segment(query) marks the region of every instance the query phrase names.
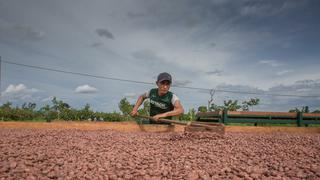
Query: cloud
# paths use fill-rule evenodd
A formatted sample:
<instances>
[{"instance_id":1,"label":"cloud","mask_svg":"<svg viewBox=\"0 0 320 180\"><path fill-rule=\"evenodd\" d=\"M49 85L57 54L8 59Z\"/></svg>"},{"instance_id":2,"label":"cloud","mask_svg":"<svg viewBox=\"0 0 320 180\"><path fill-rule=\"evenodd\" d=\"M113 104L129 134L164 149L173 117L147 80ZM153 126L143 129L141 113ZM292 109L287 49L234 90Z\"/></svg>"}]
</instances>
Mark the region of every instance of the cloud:
<instances>
[{"instance_id":1,"label":"cloud","mask_svg":"<svg viewBox=\"0 0 320 180\"><path fill-rule=\"evenodd\" d=\"M109 31L106 29L105 29L99 28L101 29L96 29L96 31L95 31L99 36L104 37L111 39L114 39L114 35Z\"/></svg>"},{"instance_id":2,"label":"cloud","mask_svg":"<svg viewBox=\"0 0 320 180\"><path fill-rule=\"evenodd\" d=\"M41 99L41 102L46 102L53 101L51 100L55 97L53 96L49 96L49 97Z\"/></svg>"},{"instance_id":3,"label":"cloud","mask_svg":"<svg viewBox=\"0 0 320 180\"><path fill-rule=\"evenodd\" d=\"M75 90L76 93L84 93L86 94L95 93L99 90L97 89L96 88L89 85L81 85L83 86L78 86Z\"/></svg>"},{"instance_id":4,"label":"cloud","mask_svg":"<svg viewBox=\"0 0 320 180\"><path fill-rule=\"evenodd\" d=\"M215 70L213 71L204 72L208 75L214 75L221 76L222 71L220 70Z\"/></svg>"},{"instance_id":5,"label":"cloud","mask_svg":"<svg viewBox=\"0 0 320 180\"><path fill-rule=\"evenodd\" d=\"M6 89L4 92L5 94L12 93L19 93L26 90L27 89L25 85L23 84L14 85L10 84Z\"/></svg>"},{"instance_id":6,"label":"cloud","mask_svg":"<svg viewBox=\"0 0 320 180\"><path fill-rule=\"evenodd\" d=\"M260 104L254 110L269 111L284 111L286 112L290 109L294 107L309 106L313 110L319 107L320 99L320 79L315 80L307 80L297 81L290 85L280 85L274 86L267 90L263 90L252 86L240 85L222 84L218 85L215 89L217 90L214 95L214 102L217 104L223 104L223 101L228 99L237 100L240 102L256 97L261 100ZM207 98L210 98L209 90L200 90L197 92L206 94ZM245 94L241 92L247 92L253 94ZM291 96L278 96L280 95L293 95ZM239 92L237 93L231 93L233 92ZM306 97L310 95L312 97Z\"/></svg>"},{"instance_id":7,"label":"cloud","mask_svg":"<svg viewBox=\"0 0 320 180\"><path fill-rule=\"evenodd\" d=\"M217 44L212 42L213 43L208 44L212 47L218 46L217 45Z\"/></svg>"},{"instance_id":8,"label":"cloud","mask_svg":"<svg viewBox=\"0 0 320 180\"><path fill-rule=\"evenodd\" d=\"M275 16L289 11L297 7L301 7L306 2L292 1L253 1L247 3L243 6L242 6L240 10L240 14L244 16L264 17L266 17Z\"/></svg>"},{"instance_id":9,"label":"cloud","mask_svg":"<svg viewBox=\"0 0 320 180\"><path fill-rule=\"evenodd\" d=\"M13 85L15 84L10 84L3 93L2 95L5 99L12 100L24 100L32 98L33 94L39 92L40 90L33 88L29 89L23 84Z\"/></svg>"},{"instance_id":10,"label":"cloud","mask_svg":"<svg viewBox=\"0 0 320 180\"><path fill-rule=\"evenodd\" d=\"M148 49L144 49L144 50L137 51L132 53L132 56L137 59L152 61L163 61L163 58L159 57L154 51Z\"/></svg>"},{"instance_id":11,"label":"cloud","mask_svg":"<svg viewBox=\"0 0 320 180\"><path fill-rule=\"evenodd\" d=\"M124 96L127 98L135 98L139 95L136 93L124 93Z\"/></svg>"},{"instance_id":12,"label":"cloud","mask_svg":"<svg viewBox=\"0 0 320 180\"><path fill-rule=\"evenodd\" d=\"M251 3L245 6L241 7L240 14L244 16L272 16L277 14L281 12L283 5L284 4L274 5L276 4L266 3L261 3L261 1L257 3Z\"/></svg>"},{"instance_id":13,"label":"cloud","mask_svg":"<svg viewBox=\"0 0 320 180\"><path fill-rule=\"evenodd\" d=\"M31 27L17 24L8 22L1 19L0 20L0 38L3 37L1 38L15 39L21 41L38 41L44 38L45 34L44 32L37 30Z\"/></svg>"},{"instance_id":14,"label":"cloud","mask_svg":"<svg viewBox=\"0 0 320 180\"><path fill-rule=\"evenodd\" d=\"M280 76L293 72L293 70L284 70L277 72L276 75Z\"/></svg>"},{"instance_id":15,"label":"cloud","mask_svg":"<svg viewBox=\"0 0 320 180\"><path fill-rule=\"evenodd\" d=\"M193 82L189 80L174 80L173 82L173 86L185 86Z\"/></svg>"},{"instance_id":16,"label":"cloud","mask_svg":"<svg viewBox=\"0 0 320 180\"><path fill-rule=\"evenodd\" d=\"M96 42L92 44L91 43L90 47L95 47L93 48L100 47L104 44L103 43L97 42Z\"/></svg>"},{"instance_id":17,"label":"cloud","mask_svg":"<svg viewBox=\"0 0 320 180\"><path fill-rule=\"evenodd\" d=\"M297 81L290 85L278 85L273 87L268 90L271 92L283 92L287 94L292 93L290 94L305 95L311 95L320 96L320 79L315 79L317 80L301 80Z\"/></svg>"},{"instance_id":18,"label":"cloud","mask_svg":"<svg viewBox=\"0 0 320 180\"><path fill-rule=\"evenodd\" d=\"M278 67L282 65L282 64L279 63L275 60L260 60L259 63L261 64L268 65L274 67Z\"/></svg>"},{"instance_id":19,"label":"cloud","mask_svg":"<svg viewBox=\"0 0 320 180\"><path fill-rule=\"evenodd\" d=\"M308 106L313 110L317 108L319 108L320 100L320 79L315 79L317 80L306 80L296 81L295 83L288 85L278 85L273 87L269 89L268 93L277 94L285 94L296 95L292 97L278 96L273 96L268 99L263 100L265 101L269 101L272 103L273 107L285 109L287 110L295 107ZM310 97L301 97L303 96L312 96Z\"/></svg>"},{"instance_id":20,"label":"cloud","mask_svg":"<svg viewBox=\"0 0 320 180\"><path fill-rule=\"evenodd\" d=\"M127 14L126 14L128 18L133 18L131 19L137 18L141 18L147 15L143 13L128 12Z\"/></svg>"}]
</instances>

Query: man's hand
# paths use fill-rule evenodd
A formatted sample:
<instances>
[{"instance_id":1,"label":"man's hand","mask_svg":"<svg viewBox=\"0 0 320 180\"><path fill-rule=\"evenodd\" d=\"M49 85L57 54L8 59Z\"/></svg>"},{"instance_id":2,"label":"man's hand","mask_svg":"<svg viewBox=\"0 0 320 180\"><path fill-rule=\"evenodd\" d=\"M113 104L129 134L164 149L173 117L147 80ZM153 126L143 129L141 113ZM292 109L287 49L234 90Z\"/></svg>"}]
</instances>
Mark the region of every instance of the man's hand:
<instances>
[{"instance_id":1,"label":"man's hand","mask_svg":"<svg viewBox=\"0 0 320 180\"><path fill-rule=\"evenodd\" d=\"M134 116L138 115L138 111L133 109L131 113L129 114L134 117Z\"/></svg>"},{"instance_id":2,"label":"man's hand","mask_svg":"<svg viewBox=\"0 0 320 180\"><path fill-rule=\"evenodd\" d=\"M161 118L165 118L166 116L166 114L164 112L163 114L159 114L152 117L156 120L156 121L160 119Z\"/></svg>"}]
</instances>

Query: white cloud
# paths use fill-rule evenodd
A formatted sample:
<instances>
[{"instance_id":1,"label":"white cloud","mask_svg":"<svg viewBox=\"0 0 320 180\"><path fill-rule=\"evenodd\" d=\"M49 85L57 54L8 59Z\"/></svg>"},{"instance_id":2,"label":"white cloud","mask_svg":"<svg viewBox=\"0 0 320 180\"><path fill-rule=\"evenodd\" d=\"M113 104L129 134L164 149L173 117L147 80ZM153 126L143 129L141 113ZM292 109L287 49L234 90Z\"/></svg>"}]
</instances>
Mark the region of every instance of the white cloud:
<instances>
[{"instance_id":1,"label":"white cloud","mask_svg":"<svg viewBox=\"0 0 320 180\"><path fill-rule=\"evenodd\" d=\"M25 85L23 84L14 85L10 84L6 89L4 92L5 94L12 93L19 93L26 90L27 89Z\"/></svg>"},{"instance_id":2,"label":"white cloud","mask_svg":"<svg viewBox=\"0 0 320 180\"><path fill-rule=\"evenodd\" d=\"M279 77L280 76L293 72L293 70L283 70L276 73Z\"/></svg>"},{"instance_id":3,"label":"white cloud","mask_svg":"<svg viewBox=\"0 0 320 180\"><path fill-rule=\"evenodd\" d=\"M47 102L52 101L53 97L54 96L49 96L49 97L41 99L42 102Z\"/></svg>"},{"instance_id":4,"label":"white cloud","mask_svg":"<svg viewBox=\"0 0 320 180\"><path fill-rule=\"evenodd\" d=\"M75 90L76 93L89 93L87 94L91 93L95 93L99 90L98 89L89 85L81 85L83 86L78 86Z\"/></svg>"},{"instance_id":5,"label":"white cloud","mask_svg":"<svg viewBox=\"0 0 320 180\"><path fill-rule=\"evenodd\" d=\"M259 63L262 64L268 65L273 67L277 67L283 65L279 63L275 60L260 60Z\"/></svg>"},{"instance_id":6,"label":"white cloud","mask_svg":"<svg viewBox=\"0 0 320 180\"><path fill-rule=\"evenodd\" d=\"M23 84L13 85L15 84L10 84L3 93L3 97L7 100L25 100L31 98L32 98L33 94L37 92L39 92L39 90L34 88L29 89Z\"/></svg>"}]
</instances>

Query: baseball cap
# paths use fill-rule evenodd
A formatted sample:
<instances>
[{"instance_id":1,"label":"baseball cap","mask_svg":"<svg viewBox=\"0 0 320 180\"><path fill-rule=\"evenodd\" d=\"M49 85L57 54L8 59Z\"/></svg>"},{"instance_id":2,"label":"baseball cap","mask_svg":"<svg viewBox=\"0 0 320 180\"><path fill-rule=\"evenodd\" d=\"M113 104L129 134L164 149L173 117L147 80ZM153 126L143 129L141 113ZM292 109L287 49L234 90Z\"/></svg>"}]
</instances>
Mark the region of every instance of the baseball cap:
<instances>
[{"instance_id":1,"label":"baseball cap","mask_svg":"<svg viewBox=\"0 0 320 180\"><path fill-rule=\"evenodd\" d=\"M170 82L171 83L172 82L172 78L170 74L166 72L162 72L164 73L160 73L157 78L157 82L161 82L166 80Z\"/></svg>"}]
</instances>

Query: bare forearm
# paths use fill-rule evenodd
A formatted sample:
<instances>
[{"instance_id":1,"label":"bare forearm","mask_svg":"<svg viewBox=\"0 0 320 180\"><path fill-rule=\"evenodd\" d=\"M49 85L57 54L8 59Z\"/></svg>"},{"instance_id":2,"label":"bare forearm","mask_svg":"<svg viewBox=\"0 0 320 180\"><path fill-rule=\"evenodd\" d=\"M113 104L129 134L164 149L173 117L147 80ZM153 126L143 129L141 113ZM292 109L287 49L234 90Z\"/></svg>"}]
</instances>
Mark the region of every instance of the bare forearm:
<instances>
[{"instance_id":1,"label":"bare forearm","mask_svg":"<svg viewBox=\"0 0 320 180\"><path fill-rule=\"evenodd\" d=\"M184 113L184 109L182 108L178 108L180 109L175 109L172 111L170 111L163 114L167 117L170 116L179 116Z\"/></svg>"},{"instance_id":2,"label":"bare forearm","mask_svg":"<svg viewBox=\"0 0 320 180\"><path fill-rule=\"evenodd\" d=\"M141 95L141 97L140 95L133 109L134 110L136 110L137 111L140 106L143 102L145 98L143 98L145 97Z\"/></svg>"}]
</instances>

